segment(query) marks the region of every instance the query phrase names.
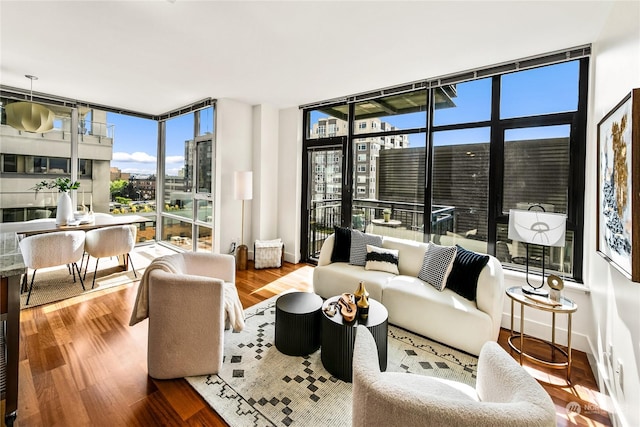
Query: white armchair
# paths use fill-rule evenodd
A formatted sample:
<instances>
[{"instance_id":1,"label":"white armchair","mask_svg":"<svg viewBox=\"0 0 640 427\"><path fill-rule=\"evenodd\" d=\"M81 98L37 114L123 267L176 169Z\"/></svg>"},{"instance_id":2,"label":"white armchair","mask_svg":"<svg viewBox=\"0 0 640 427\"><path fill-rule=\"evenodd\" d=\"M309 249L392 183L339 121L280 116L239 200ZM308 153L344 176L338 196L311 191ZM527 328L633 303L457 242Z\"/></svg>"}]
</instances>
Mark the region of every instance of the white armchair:
<instances>
[{"instance_id":1,"label":"white armchair","mask_svg":"<svg viewBox=\"0 0 640 427\"><path fill-rule=\"evenodd\" d=\"M148 267L141 281L141 287L148 285L148 312L149 322L148 345L148 373L152 378L165 379L217 373L221 367L223 356L223 337L225 326L225 319L237 330L243 326L243 314L235 286L235 258L230 255L186 252L162 257L157 259Z\"/></svg>"},{"instance_id":2,"label":"white armchair","mask_svg":"<svg viewBox=\"0 0 640 427\"><path fill-rule=\"evenodd\" d=\"M93 256L96 260L96 262L92 284L94 288L96 275L98 267L99 258L123 255L125 270L130 263L136 278L137 275L131 259L130 252L135 248L137 229L135 225L124 225L122 226L114 226L91 230L86 232L85 246L84 249L89 256L88 256L84 274L85 279L89 262L89 257Z\"/></svg>"},{"instance_id":3,"label":"white armchair","mask_svg":"<svg viewBox=\"0 0 640 427\"><path fill-rule=\"evenodd\" d=\"M377 425L398 426L456 426L463 427L472 426L503 427L524 426L556 426L555 406L546 391L506 352L496 342L488 341L480 350L476 388L454 381L406 373L380 372L375 341L365 326L358 326L353 357L353 384L352 423L353 427Z\"/></svg>"},{"instance_id":4,"label":"white armchair","mask_svg":"<svg viewBox=\"0 0 640 427\"><path fill-rule=\"evenodd\" d=\"M23 239L19 242L19 246L25 265L34 270L30 284L26 304L29 304L37 269L65 265L71 265L71 270L73 273L73 280L75 284L75 274L77 271L83 290L85 289L83 281L77 261L81 260L84 249L85 235L84 231L76 231L64 231L30 236ZM27 277L25 273L23 281L23 289L26 289Z\"/></svg>"}]
</instances>

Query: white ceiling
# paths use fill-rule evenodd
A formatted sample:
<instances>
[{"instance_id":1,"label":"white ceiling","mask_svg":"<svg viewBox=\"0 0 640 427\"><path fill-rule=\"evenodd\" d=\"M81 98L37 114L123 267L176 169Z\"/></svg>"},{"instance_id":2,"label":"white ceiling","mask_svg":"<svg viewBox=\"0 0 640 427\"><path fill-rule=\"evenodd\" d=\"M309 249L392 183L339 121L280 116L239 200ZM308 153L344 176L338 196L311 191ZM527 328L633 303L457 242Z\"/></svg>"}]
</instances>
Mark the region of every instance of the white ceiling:
<instances>
[{"instance_id":1,"label":"white ceiling","mask_svg":"<svg viewBox=\"0 0 640 427\"><path fill-rule=\"evenodd\" d=\"M34 91L153 114L160 114L206 97L231 98L252 104L266 104L284 108L457 72L589 43L595 41L611 8L611 1L377 1L255 1L134 1L118 2L96 1L10 1L0 0L0 85L29 88L25 74L37 75Z\"/></svg>"}]
</instances>

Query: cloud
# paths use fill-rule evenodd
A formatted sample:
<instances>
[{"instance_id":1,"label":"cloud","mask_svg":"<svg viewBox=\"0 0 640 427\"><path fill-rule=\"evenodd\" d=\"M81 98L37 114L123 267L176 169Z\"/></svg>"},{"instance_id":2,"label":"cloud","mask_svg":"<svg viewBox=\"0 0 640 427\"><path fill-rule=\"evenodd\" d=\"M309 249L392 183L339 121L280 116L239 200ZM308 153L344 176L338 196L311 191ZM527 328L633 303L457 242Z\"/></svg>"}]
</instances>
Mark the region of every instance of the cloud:
<instances>
[{"instance_id":1,"label":"cloud","mask_svg":"<svg viewBox=\"0 0 640 427\"><path fill-rule=\"evenodd\" d=\"M112 161L126 162L149 163L156 163L156 157L143 152L126 153L124 152L114 152Z\"/></svg>"},{"instance_id":2,"label":"cloud","mask_svg":"<svg viewBox=\"0 0 640 427\"><path fill-rule=\"evenodd\" d=\"M114 152L113 155L112 161L117 162L124 162L147 163L156 163L157 157L144 152L136 152L132 153L120 152ZM184 163L184 156L167 156L165 160L166 164L180 164L180 165Z\"/></svg>"}]
</instances>

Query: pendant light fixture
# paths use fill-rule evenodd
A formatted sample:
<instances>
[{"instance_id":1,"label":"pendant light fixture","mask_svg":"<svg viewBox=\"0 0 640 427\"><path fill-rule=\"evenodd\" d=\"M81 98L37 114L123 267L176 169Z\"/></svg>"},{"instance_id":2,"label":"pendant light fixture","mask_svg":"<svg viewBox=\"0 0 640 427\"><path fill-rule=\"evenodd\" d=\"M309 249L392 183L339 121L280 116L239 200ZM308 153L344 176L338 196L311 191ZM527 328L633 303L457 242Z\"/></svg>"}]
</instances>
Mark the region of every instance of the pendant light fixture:
<instances>
[{"instance_id":1,"label":"pendant light fixture","mask_svg":"<svg viewBox=\"0 0 640 427\"><path fill-rule=\"evenodd\" d=\"M31 75L25 75L31 82L31 92L30 101L22 101L10 103L5 106L6 118L6 123L17 130L35 133L43 133L53 129L54 112L42 105L38 104L32 102L33 96L33 81L39 79L35 76Z\"/></svg>"}]
</instances>

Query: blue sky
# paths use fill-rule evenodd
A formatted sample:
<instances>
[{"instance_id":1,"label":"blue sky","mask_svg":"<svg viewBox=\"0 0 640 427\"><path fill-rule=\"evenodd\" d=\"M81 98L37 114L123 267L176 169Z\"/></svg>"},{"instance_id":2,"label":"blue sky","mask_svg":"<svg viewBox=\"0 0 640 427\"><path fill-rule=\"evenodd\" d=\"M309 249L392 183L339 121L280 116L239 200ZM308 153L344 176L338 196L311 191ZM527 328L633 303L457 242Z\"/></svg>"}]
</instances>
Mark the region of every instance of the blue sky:
<instances>
[{"instance_id":1,"label":"blue sky","mask_svg":"<svg viewBox=\"0 0 640 427\"><path fill-rule=\"evenodd\" d=\"M501 114L502 118L569 111L577 109L579 61L573 61L504 75L502 81ZM157 136L158 122L120 114L107 113L107 123L115 125L113 156L112 165L132 174L153 174L156 170ZM457 84L457 96L453 99L457 107L435 110L434 125L476 122L489 119L490 111L491 78ZM169 120L167 127L167 174L176 176L184 164L184 141L193 138L193 113ZM441 145L486 142L490 139L488 128L473 129L434 133L434 144ZM533 139L538 138L567 137L569 130L567 126L552 126L548 127L507 131L506 138ZM381 119L401 129L424 126L425 113L415 113L406 115L384 117ZM212 124L209 111L202 116L200 133L210 132ZM425 146L425 134L410 135L410 147ZM316 120L324 115L314 114L311 119Z\"/></svg>"}]
</instances>

